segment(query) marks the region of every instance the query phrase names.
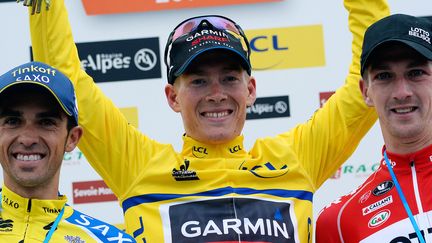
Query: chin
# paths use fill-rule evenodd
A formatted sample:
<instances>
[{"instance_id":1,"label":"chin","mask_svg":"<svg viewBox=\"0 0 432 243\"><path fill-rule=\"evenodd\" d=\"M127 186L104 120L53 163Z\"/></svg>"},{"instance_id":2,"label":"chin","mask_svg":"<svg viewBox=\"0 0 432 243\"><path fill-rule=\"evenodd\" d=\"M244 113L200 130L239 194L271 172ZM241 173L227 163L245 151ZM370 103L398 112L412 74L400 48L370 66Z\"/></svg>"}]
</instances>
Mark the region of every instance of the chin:
<instances>
[{"instance_id":1,"label":"chin","mask_svg":"<svg viewBox=\"0 0 432 243\"><path fill-rule=\"evenodd\" d=\"M222 144L230 141L235 138L231 135L229 136L225 134L220 134L220 133L218 134L213 134L206 136L206 139L207 143L212 144Z\"/></svg>"}]
</instances>

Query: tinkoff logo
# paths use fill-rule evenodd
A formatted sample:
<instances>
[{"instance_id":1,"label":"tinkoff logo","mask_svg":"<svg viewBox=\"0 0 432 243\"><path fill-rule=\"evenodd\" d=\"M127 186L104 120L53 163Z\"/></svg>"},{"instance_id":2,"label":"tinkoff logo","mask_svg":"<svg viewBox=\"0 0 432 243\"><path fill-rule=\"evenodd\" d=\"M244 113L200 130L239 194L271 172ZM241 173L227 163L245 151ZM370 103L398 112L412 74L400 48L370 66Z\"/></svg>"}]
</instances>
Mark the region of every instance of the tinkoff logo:
<instances>
[{"instance_id":1,"label":"tinkoff logo","mask_svg":"<svg viewBox=\"0 0 432 243\"><path fill-rule=\"evenodd\" d=\"M188 170L190 162L189 160L185 159L184 161L184 165L181 165L179 170L178 170L174 168L172 171L172 175L176 181L184 181L195 180L199 180L199 178L196 173L195 171L189 170Z\"/></svg>"}]
</instances>

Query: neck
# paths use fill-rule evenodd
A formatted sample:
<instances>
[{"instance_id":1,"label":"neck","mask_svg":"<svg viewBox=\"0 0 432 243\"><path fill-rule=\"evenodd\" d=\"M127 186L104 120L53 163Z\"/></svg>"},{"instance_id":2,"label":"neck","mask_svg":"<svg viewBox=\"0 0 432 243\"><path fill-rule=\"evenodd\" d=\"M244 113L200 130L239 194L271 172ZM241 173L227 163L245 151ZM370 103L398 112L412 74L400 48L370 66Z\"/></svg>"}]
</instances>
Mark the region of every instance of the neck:
<instances>
[{"instance_id":1,"label":"neck","mask_svg":"<svg viewBox=\"0 0 432 243\"><path fill-rule=\"evenodd\" d=\"M58 183L55 185L43 185L35 187L28 187L20 185L18 185L15 183L11 183L11 182L5 175L4 182L5 186L15 193L25 198L48 200L49 199L57 199L58 197Z\"/></svg>"},{"instance_id":2,"label":"neck","mask_svg":"<svg viewBox=\"0 0 432 243\"><path fill-rule=\"evenodd\" d=\"M385 144L387 150L397 154L408 154L416 152L432 144L432 140L430 139L402 139L396 138L398 139L389 139L384 137Z\"/></svg>"}]
</instances>

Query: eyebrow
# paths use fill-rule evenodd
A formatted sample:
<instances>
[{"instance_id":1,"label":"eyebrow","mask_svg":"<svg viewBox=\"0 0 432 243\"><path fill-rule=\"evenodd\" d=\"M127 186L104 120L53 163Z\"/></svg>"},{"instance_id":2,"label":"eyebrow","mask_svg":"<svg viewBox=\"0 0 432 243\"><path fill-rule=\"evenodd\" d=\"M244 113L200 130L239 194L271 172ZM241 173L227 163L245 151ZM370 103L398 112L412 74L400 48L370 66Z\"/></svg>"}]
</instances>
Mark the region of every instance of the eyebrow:
<instances>
[{"instance_id":1,"label":"eyebrow","mask_svg":"<svg viewBox=\"0 0 432 243\"><path fill-rule=\"evenodd\" d=\"M417 60L412 60L407 66L407 68L411 68L414 67L427 65L428 61L427 60L423 60L415 59ZM371 70L375 70L390 69L390 65L388 64L383 64L382 62L376 63L371 63Z\"/></svg>"},{"instance_id":2,"label":"eyebrow","mask_svg":"<svg viewBox=\"0 0 432 243\"><path fill-rule=\"evenodd\" d=\"M202 75L206 73L205 69L204 69L200 67L195 67L197 68L192 68L183 72L186 74L191 74ZM233 71L242 71L241 66L231 65L222 68L222 71L228 71L226 72Z\"/></svg>"},{"instance_id":3,"label":"eyebrow","mask_svg":"<svg viewBox=\"0 0 432 243\"><path fill-rule=\"evenodd\" d=\"M49 117L59 119L61 120L63 118L58 110L50 110L48 111L41 112L36 114L36 118L47 118ZM21 117L23 114L23 112L15 110L9 108L5 108L0 110L0 118L9 117L7 116Z\"/></svg>"}]
</instances>

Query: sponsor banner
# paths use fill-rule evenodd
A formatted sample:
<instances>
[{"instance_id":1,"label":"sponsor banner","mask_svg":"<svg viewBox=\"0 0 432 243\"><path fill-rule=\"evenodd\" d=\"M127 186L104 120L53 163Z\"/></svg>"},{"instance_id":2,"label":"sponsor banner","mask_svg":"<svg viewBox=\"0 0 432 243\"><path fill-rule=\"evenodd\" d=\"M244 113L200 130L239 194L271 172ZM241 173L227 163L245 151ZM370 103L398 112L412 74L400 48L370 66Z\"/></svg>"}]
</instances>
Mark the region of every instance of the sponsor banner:
<instances>
[{"instance_id":1,"label":"sponsor banner","mask_svg":"<svg viewBox=\"0 0 432 243\"><path fill-rule=\"evenodd\" d=\"M87 162L82 152L78 149L74 149L74 150L70 152L66 152L63 157L62 167L63 166L77 166L81 164L80 162L83 161L84 163L88 163Z\"/></svg>"},{"instance_id":2,"label":"sponsor banner","mask_svg":"<svg viewBox=\"0 0 432 243\"><path fill-rule=\"evenodd\" d=\"M289 96L275 96L273 97L265 97L257 98L255 102L252 106L247 108L247 115L246 119L250 120L253 119L275 118L280 117L290 117Z\"/></svg>"},{"instance_id":3,"label":"sponsor banner","mask_svg":"<svg viewBox=\"0 0 432 243\"><path fill-rule=\"evenodd\" d=\"M160 52L159 49L159 38L155 37L153 38L133 39L97 42L81 43L77 43L77 45L82 67L88 74L94 78L95 82L104 82L142 79L161 78Z\"/></svg>"},{"instance_id":4,"label":"sponsor banner","mask_svg":"<svg viewBox=\"0 0 432 243\"><path fill-rule=\"evenodd\" d=\"M344 176L356 177L360 178L362 177L366 178L367 177L379 168L379 163L374 163L372 164L352 164L354 165L349 164L345 164L339 168L331 178L332 179L339 179Z\"/></svg>"},{"instance_id":5,"label":"sponsor banner","mask_svg":"<svg viewBox=\"0 0 432 243\"><path fill-rule=\"evenodd\" d=\"M134 0L82 0L84 8L87 14L88 15L92 15L109 14L118 13L139 12L150 11L165 10L187 8L207 7L214 6L232 5L241 4L246 4L264 2L272 2L283 1L281 0L210 0L142 0L138 1Z\"/></svg>"},{"instance_id":6,"label":"sponsor banner","mask_svg":"<svg viewBox=\"0 0 432 243\"><path fill-rule=\"evenodd\" d=\"M102 179L97 181L92 181L74 182L72 183L73 193L73 203L76 204L89 203L98 202L117 201L117 199L110 188L109 188Z\"/></svg>"},{"instance_id":7,"label":"sponsor banner","mask_svg":"<svg viewBox=\"0 0 432 243\"><path fill-rule=\"evenodd\" d=\"M103 82L130 80L161 78L161 68L160 59L159 40L158 36L151 38L133 39L80 43L76 43L82 68L93 78L96 83ZM30 46L30 58L33 62L32 48Z\"/></svg>"},{"instance_id":8,"label":"sponsor banner","mask_svg":"<svg viewBox=\"0 0 432 243\"><path fill-rule=\"evenodd\" d=\"M336 91L332 91L330 92L321 92L319 93L319 97L320 107L322 107L326 102L335 92Z\"/></svg>"},{"instance_id":9,"label":"sponsor banner","mask_svg":"<svg viewBox=\"0 0 432 243\"><path fill-rule=\"evenodd\" d=\"M323 33L323 29L321 25L312 25L308 26L304 26L268 29L248 30L245 33L249 40L252 51L251 56L251 63L255 70L263 70L284 69L309 67L324 66L325 64Z\"/></svg>"}]
</instances>

